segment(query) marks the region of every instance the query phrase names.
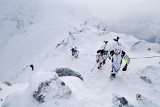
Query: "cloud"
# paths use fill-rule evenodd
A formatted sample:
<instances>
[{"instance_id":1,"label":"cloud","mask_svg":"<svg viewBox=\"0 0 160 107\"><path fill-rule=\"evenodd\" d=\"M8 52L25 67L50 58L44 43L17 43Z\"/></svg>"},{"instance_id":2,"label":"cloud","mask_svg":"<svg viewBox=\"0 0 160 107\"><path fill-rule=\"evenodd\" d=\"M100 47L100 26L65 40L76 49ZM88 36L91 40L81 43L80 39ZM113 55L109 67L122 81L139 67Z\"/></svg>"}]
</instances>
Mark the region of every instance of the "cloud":
<instances>
[{"instance_id":1,"label":"cloud","mask_svg":"<svg viewBox=\"0 0 160 107\"><path fill-rule=\"evenodd\" d=\"M77 8L82 9L83 12L87 12L91 14L93 16L104 22L108 25L108 29L115 32L131 34L132 35L134 35L139 38L147 40L151 42L155 42L157 37L160 35L160 25L159 27L160 21L160 0L114 0L67 0L68 5L69 4Z\"/></svg>"}]
</instances>

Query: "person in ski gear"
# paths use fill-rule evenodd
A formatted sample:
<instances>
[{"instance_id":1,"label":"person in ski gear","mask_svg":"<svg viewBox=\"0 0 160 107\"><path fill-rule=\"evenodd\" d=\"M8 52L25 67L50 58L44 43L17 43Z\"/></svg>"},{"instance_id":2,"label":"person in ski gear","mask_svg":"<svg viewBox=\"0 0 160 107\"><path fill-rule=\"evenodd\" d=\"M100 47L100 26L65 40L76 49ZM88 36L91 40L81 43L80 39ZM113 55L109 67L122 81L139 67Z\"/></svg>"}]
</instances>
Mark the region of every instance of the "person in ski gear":
<instances>
[{"instance_id":1,"label":"person in ski gear","mask_svg":"<svg viewBox=\"0 0 160 107\"><path fill-rule=\"evenodd\" d=\"M103 54L103 66L105 64L106 60L108 57L109 47L107 45L108 41L104 41L104 43L106 44L102 45L101 49Z\"/></svg>"},{"instance_id":2,"label":"person in ski gear","mask_svg":"<svg viewBox=\"0 0 160 107\"><path fill-rule=\"evenodd\" d=\"M33 72L34 68L33 64L32 63L30 66Z\"/></svg>"},{"instance_id":3,"label":"person in ski gear","mask_svg":"<svg viewBox=\"0 0 160 107\"><path fill-rule=\"evenodd\" d=\"M116 76L116 72L117 74L120 69L122 62L123 57L127 54L122 50L118 48L114 48L116 49L110 51L110 58L112 62L112 66L111 77L115 77ZM126 64L123 68L122 70L125 71L127 70L127 65L128 67L127 62Z\"/></svg>"},{"instance_id":4,"label":"person in ski gear","mask_svg":"<svg viewBox=\"0 0 160 107\"><path fill-rule=\"evenodd\" d=\"M75 58L79 58L78 57L79 52L76 47L71 49L72 53L72 57L73 55Z\"/></svg>"},{"instance_id":5,"label":"person in ski gear","mask_svg":"<svg viewBox=\"0 0 160 107\"><path fill-rule=\"evenodd\" d=\"M107 58L107 55L105 55L105 51L103 50L98 50L97 53L96 57L96 61L98 64L98 69L101 69L102 67L102 65L104 65Z\"/></svg>"}]
</instances>

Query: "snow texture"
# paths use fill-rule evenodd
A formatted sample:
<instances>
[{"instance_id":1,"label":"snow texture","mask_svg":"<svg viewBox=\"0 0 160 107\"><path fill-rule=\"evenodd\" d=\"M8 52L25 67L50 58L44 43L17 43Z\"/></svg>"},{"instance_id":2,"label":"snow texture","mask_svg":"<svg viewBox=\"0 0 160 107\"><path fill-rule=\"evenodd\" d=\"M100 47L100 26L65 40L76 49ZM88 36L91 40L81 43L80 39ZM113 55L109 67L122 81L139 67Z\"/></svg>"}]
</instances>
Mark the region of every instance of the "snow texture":
<instances>
[{"instance_id":1,"label":"snow texture","mask_svg":"<svg viewBox=\"0 0 160 107\"><path fill-rule=\"evenodd\" d=\"M139 104L143 107L159 107L153 103L149 100L143 96L139 94L137 94L136 97Z\"/></svg>"},{"instance_id":2,"label":"snow texture","mask_svg":"<svg viewBox=\"0 0 160 107\"><path fill-rule=\"evenodd\" d=\"M31 83L27 89L23 92L16 92L8 96L2 106L3 107L16 107L20 106L22 107L26 107L30 104L34 103L34 101L32 101L32 103L27 102L29 101L28 98L32 99L33 97L34 99L34 100L40 103L46 102L51 100L62 99L69 99L72 93L71 89L67 86L65 84L63 81L61 81L57 74L53 72L47 73L41 73L39 72L38 74L34 74L31 80L30 81ZM15 103L15 96L17 101L21 101ZM28 103L26 106L25 103L26 102ZM44 76L46 77L43 77Z\"/></svg>"},{"instance_id":3,"label":"snow texture","mask_svg":"<svg viewBox=\"0 0 160 107\"><path fill-rule=\"evenodd\" d=\"M114 107L135 107L131 105L129 105L129 103L126 99L125 97L120 97L117 95L113 93L112 104L113 102Z\"/></svg>"},{"instance_id":4,"label":"snow texture","mask_svg":"<svg viewBox=\"0 0 160 107\"><path fill-rule=\"evenodd\" d=\"M69 96L70 96L72 92L69 88L70 87L65 86L65 83L60 80L56 74L52 74L53 76L54 77L50 79L42 82L41 83L37 89L38 90L34 91L33 96L35 99L41 103L51 99L54 98L52 99L56 98L58 99L69 98Z\"/></svg>"},{"instance_id":5,"label":"snow texture","mask_svg":"<svg viewBox=\"0 0 160 107\"><path fill-rule=\"evenodd\" d=\"M0 86L3 90L0 90L0 106L3 107L103 107L126 106L128 101L128 106L141 107L159 107L160 105L159 99L160 99L160 46L159 26L160 18L160 0L135 0L131 2L130 0L76 0L27 0L0 0L0 72ZM124 72L120 69L115 80L110 81L111 61L107 59L101 70L98 70L96 64L96 52L104 45L104 41L108 41L106 48L110 50L115 48L118 44L112 40L116 38L119 37L119 47L124 50L131 60L126 71ZM80 56L76 59L71 56L71 48L77 47ZM57 74L52 71L59 67L63 72ZM116 93L116 100L112 101L113 93ZM29 65L33 64L35 69L32 71ZM137 100L137 94L142 96ZM69 68L66 73L65 68ZM8 85L4 84L6 80ZM10 82L12 86L8 86ZM120 66L123 68L124 64Z\"/></svg>"}]
</instances>

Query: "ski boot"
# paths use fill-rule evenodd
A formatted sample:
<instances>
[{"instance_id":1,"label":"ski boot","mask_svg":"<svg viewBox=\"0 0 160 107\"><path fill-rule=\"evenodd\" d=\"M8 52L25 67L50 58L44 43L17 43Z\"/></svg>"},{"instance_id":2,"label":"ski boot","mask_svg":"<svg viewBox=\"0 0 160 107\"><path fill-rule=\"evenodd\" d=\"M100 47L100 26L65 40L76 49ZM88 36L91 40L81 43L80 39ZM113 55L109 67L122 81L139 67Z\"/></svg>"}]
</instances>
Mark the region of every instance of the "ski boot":
<instances>
[{"instance_id":1,"label":"ski boot","mask_svg":"<svg viewBox=\"0 0 160 107\"><path fill-rule=\"evenodd\" d=\"M110 76L111 81L112 80L116 78L116 74L114 73L113 72Z\"/></svg>"},{"instance_id":2,"label":"ski boot","mask_svg":"<svg viewBox=\"0 0 160 107\"><path fill-rule=\"evenodd\" d=\"M102 68L102 66L99 66L98 69L101 70Z\"/></svg>"}]
</instances>

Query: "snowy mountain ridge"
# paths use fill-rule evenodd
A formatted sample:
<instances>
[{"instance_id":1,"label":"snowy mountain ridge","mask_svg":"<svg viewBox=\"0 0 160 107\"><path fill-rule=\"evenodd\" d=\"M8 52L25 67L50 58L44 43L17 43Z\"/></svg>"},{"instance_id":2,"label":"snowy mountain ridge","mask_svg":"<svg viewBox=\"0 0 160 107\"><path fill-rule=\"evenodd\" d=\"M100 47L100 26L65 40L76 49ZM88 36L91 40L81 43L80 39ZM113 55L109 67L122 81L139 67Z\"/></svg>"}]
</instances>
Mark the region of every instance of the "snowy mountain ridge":
<instances>
[{"instance_id":1,"label":"snowy mountain ridge","mask_svg":"<svg viewBox=\"0 0 160 107\"><path fill-rule=\"evenodd\" d=\"M90 72L90 71L95 63L95 57L97 49L99 49L103 43L104 40L109 40L108 45L111 49L114 48L116 42L112 39L118 36L120 37L120 42L123 48L127 53L131 57L138 57L146 55L159 55L159 47L155 48L158 45L145 42L139 43L139 40L133 37L134 36L130 36L123 34L119 34L107 31L107 30L104 31L105 25L98 23L94 21L89 22L85 21L84 23L80 24L78 28L74 27L73 30L69 30L67 39L63 39L62 42L58 43L58 47L51 45L41 54L34 59L34 63L36 66L36 70L32 72L29 67L25 69L19 73L17 75L12 81L17 82L23 81L27 85L31 77L32 79L30 85L30 87L34 86L36 90L37 84L33 81L43 81L42 78L45 74L49 76L45 76L46 79L53 75L47 74L53 72L53 70L58 67L66 67L71 68L81 73L84 77L84 81L83 83L78 79L74 77L59 77L65 84L71 88L72 92L71 96L67 99L58 99L49 97L47 101L42 104L38 104L35 99L33 99L32 95L34 91L33 88L26 88L26 91L19 92L12 95L8 97L2 107L19 106L23 107L27 107L31 105L36 105L41 107L53 105L56 106L64 106L69 107L72 105L80 107L85 106L85 107L94 106L102 106L101 103L105 105L112 106L112 94L115 93L121 96L123 96L128 99L130 104L136 107L158 107L158 102L159 94L159 83L157 79L160 76L158 72L159 66L158 60L152 59L136 59L131 60L131 64L130 64L127 72L120 71L117 80L110 82L109 77L111 66L109 59L106 64L100 72L96 67L93 72L94 73ZM139 104L136 100L136 94L141 94L146 96L148 100L149 106L146 106L146 104ZM71 47L73 47L76 46L80 52L78 60L71 57L70 52ZM145 76L149 78L153 83L150 85L141 79L141 76ZM13 99L14 95L18 98L21 103L16 103ZM143 45L150 46L143 49L146 53L142 55L142 49L141 51ZM134 68L137 63L141 63L141 66ZM142 63L140 62L151 61L152 63ZM134 88L133 84L134 84L141 88ZM149 72L151 72L149 69L153 70L153 74ZM98 100L97 98L100 94L100 98ZM35 74L41 76L34 76ZM116 88L119 86L120 90ZM131 90L124 90L126 89L133 89ZM137 48L133 47L137 45ZM148 48L152 48L149 51ZM104 96L106 99L108 100L104 100ZM31 89L33 91L28 91ZM106 93L101 93L104 91ZM30 102L31 98L33 100ZM103 90L102 92L99 90ZM130 94L132 91L132 95ZM94 99L93 94L95 97Z\"/></svg>"},{"instance_id":2,"label":"snowy mountain ridge","mask_svg":"<svg viewBox=\"0 0 160 107\"><path fill-rule=\"evenodd\" d=\"M160 75L159 71L160 67L160 62L159 58L160 54L160 45L156 43L150 43L146 41L135 38L136 35L131 35L112 32L111 27L105 20L101 20L100 18L94 17L93 13L88 13L92 10L87 10L86 6L95 4L100 5L96 1L91 4L85 4L86 2L69 2L64 0L60 1L54 0L53 1L49 0L46 1L40 0L33 1L21 0L12 1L8 0L2 0L0 3L4 5L2 8L0 5L0 12L3 12L0 16L0 30L3 34L0 34L0 79L0 107L52 107L50 106L58 107L72 107L70 106L79 107L159 107L160 105L159 101L160 95L160 85L159 81ZM110 81L111 62L108 58L102 70L98 70L96 65L96 52L104 43L104 41L108 41L107 45L108 49L114 49L117 44L113 39L117 37L120 37L121 50L122 48L131 59L131 61L126 72L120 70L117 77L114 81ZM71 56L71 48L76 46L79 51L79 58L76 59ZM61 76L54 72L57 68L61 70L66 68L66 72ZM35 69L32 71L30 64L33 64ZM86 7L82 9L84 3Z\"/></svg>"}]
</instances>

